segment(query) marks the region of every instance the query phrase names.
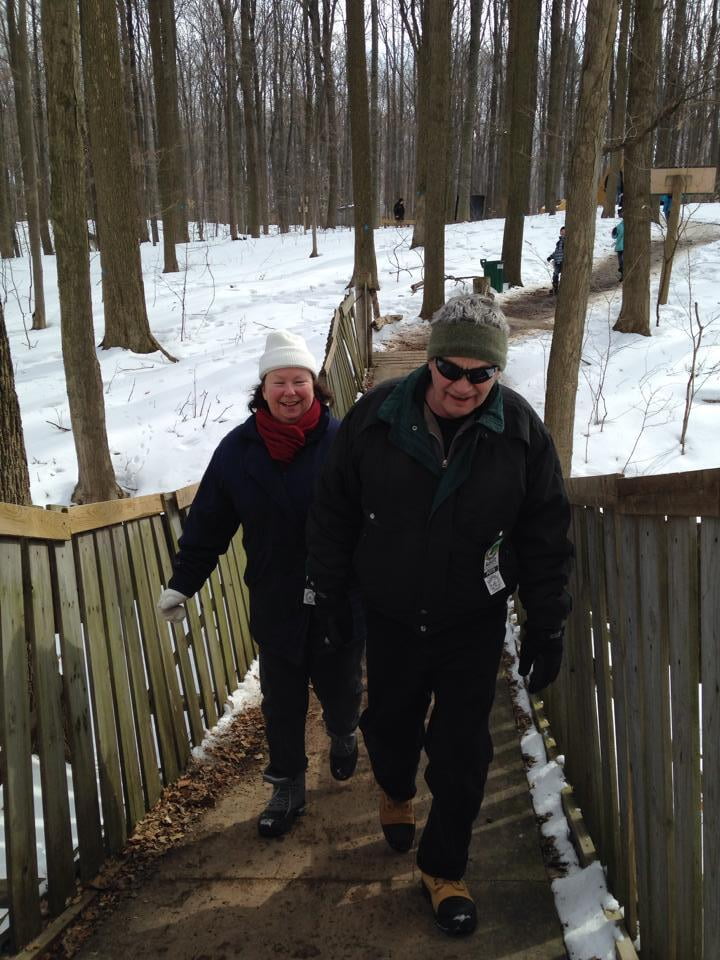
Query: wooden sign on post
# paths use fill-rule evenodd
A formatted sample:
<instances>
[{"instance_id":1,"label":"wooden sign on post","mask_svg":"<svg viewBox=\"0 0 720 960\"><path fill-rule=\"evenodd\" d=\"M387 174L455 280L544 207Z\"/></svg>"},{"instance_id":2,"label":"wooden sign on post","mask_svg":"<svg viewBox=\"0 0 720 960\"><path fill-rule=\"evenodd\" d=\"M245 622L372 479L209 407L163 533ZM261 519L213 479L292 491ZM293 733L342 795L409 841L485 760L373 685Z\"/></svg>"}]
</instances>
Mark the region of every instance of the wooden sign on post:
<instances>
[{"instance_id":1,"label":"wooden sign on post","mask_svg":"<svg viewBox=\"0 0 720 960\"><path fill-rule=\"evenodd\" d=\"M658 303L663 306L667 301L673 260L678 241L678 229L680 217L680 208L683 196L690 194L698 194L713 193L715 184L716 168L713 166L692 168L659 168L651 170L651 183L650 192L654 195L669 195L671 199L664 245L663 263L658 298Z\"/></svg>"}]
</instances>

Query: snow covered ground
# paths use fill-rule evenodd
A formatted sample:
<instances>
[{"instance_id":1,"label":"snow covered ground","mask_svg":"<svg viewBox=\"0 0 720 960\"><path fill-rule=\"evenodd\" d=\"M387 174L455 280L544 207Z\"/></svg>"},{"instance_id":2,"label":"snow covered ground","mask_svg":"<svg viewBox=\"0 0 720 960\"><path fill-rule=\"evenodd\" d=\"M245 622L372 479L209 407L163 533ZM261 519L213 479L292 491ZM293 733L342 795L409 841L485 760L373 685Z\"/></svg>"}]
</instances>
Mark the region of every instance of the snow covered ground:
<instances>
[{"instance_id":1,"label":"snow covered ground","mask_svg":"<svg viewBox=\"0 0 720 960\"><path fill-rule=\"evenodd\" d=\"M181 273L162 274L162 247L142 247L146 299L152 332L179 363L171 363L159 354L139 355L118 349L99 352L110 446L118 480L131 496L171 490L198 481L219 439L247 416L247 401L257 379L257 361L269 330L284 329L303 334L318 357L322 356L332 311L343 298L352 271L353 233L341 228L319 235L320 258L309 260L310 238L300 232L231 242L225 234L177 248ZM685 215L719 239L686 249L676 257L669 300L650 338L611 332L621 304L621 287L595 297L588 312L576 411L573 474L660 473L720 466L718 431L720 424L720 203L685 208ZM77 476L63 371L54 257L45 257L44 264L48 330L30 331L29 260L0 261L0 282L22 414L34 503L68 503ZM537 756L529 777L538 813L551 813L550 826L570 867L568 877L553 884L572 960L612 959L613 928L601 911L612 904L599 865L581 871L566 840L559 800L563 772L544 758L541 741L528 733L522 749ZM422 252L409 250L410 228L377 230L376 243L382 313L402 314L401 327L416 325L423 293L411 294L410 284L422 278ZM447 227L446 273L456 275L479 274L479 258L498 259L501 252L503 221L495 220ZM525 395L542 415L550 334L532 333L512 341L505 381ZM526 288L550 286L550 265L546 262L565 217L535 216L526 220L522 273ZM685 456L680 451L680 434L692 359L694 302L705 330L695 362L697 393L691 411ZM614 258L610 231L614 222L597 218L595 259ZM91 255L97 343L103 334L99 254ZM378 349L397 328L386 327L376 336ZM446 297L464 289L463 284L446 283ZM659 280L655 276L650 290L653 314ZM246 691L236 694L233 710L242 709ZM511 291L499 297L501 304L518 294Z\"/></svg>"},{"instance_id":2,"label":"snow covered ground","mask_svg":"<svg viewBox=\"0 0 720 960\"><path fill-rule=\"evenodd\" d=\"M333 308L342 300L352 270L353 233L344 229L320 234L320 258L309 260L310 238L299 232L232 242L225 236L178 247L180 274L162 274L162 247L142 247L146 297L151 327L156 337L179 362L173 364L157 353L145 356L117 349L99 350L110 448L119 482L132 495L171 490L198 480L220 438L247 415L248 394L256 382L257 362L269 329L287 329L304 334L312 350L321 356ZM613 333L611 328L620 308L621 286L596 298L589 311L576 413L573 474L674 472L718 465L717 430L720 404L720 239L676 258L669 301L651 338ZM30 283L27 259L0 262L0 293L4 300L35 503L68 503L76 478L75 459L63 373L54 257L44 258L48 330L31 332L28 302ZM416 324L423 293L411 294L409 285L422 277L422 253L409 250L410 228L377 230L376 243L382 313L402 314L404 324ZM446 273L456 275L479 273L479 259L500 257L503 221L493 220L447 227ZM550 336L526 336L511 345L506 380L542 411ZM525 287L549 287L550 267L545 258L552 250L564 216L527 218L523 262ZM691 413L686 454L681 456L679 440L692 346L690 322L694 300L706 327L698 360L698 392ZM99 254L91 255L97 343L103 334ZM614 257L610 233L612 221L597 219L595 258ZM715 224L720 238L720 203L691 207L692 221ZM447 297L464 286L448 281ZM379 343L393 333L390 326L377 335Z\"/></svg>"}]
</instances>

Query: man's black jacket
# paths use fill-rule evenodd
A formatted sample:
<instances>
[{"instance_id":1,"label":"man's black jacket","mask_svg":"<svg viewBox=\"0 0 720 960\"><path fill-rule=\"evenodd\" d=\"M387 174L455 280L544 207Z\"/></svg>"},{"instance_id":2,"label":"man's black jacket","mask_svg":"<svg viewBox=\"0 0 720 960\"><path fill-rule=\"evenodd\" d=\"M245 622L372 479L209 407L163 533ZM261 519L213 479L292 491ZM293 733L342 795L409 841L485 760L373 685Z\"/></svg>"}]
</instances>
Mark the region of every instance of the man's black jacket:
<instances>
[{"instance_id":1,"label":"man's black jacket","mask_svg":"<svg viewBox=\"0 0 720 960\"><path fill-rule=\"evenodd\" d=\"M548 431L526 401L509 388L497 384L470 424L456 439L447 466L426 422L423 401L430 374L425 366L401 381L383 384L362 398L344 419L324 467L308 524L309 574L325 592L341 591L350 578L358 580L365 603L381 612L426 634L476 615L481 626L483 612L504 602L517 585L530 622L539 629L555 629L565 620L571 604L566 588L572 549L567 537L570 513L557 456ZM494 546L497 551L500 582L495 576Z\"/></svg>"}]
</instances>

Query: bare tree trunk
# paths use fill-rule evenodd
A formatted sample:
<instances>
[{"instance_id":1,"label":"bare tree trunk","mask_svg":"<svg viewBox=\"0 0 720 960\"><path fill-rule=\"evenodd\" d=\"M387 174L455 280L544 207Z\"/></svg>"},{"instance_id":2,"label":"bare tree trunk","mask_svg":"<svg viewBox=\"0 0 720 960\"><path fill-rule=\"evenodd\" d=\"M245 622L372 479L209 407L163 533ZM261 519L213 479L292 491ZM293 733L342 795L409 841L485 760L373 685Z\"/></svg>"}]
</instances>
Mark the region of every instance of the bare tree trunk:
<instances>
[{"instance_id":1,"label":"bare tree trunk","mask_svg":"<svg viewBox=\"0 0 720 960\"><path fill-rule=\"evenodd\" d=\"M550 72L545 139L545 169L544 200L545 212L554 216L558 199L560 142L563 131L562 107L567 43L563 28L563 0L552 0L550 52Z\"/></svg>"},{"instance_id":2,"label":"bare tree trunk","mask_svg":"<svg viewBox=\"0 0 720 960\"><path fill-rule=\"evenodd\" d=\"M303 208L304 222L307 228L307 215L309 214L312 237L311 259L318 256L317 241L317 204L315 171L317 143L316 138L317 122L313 74L313 59L310 46L310 32L311 8L309 3L305 8L305 15L303 19L304 63L305 94L304 101L304 126L301 204Z\"/></svg>"},{"instance_id":3,"label":"bare tree trunk","mask_svg":"<svg viewBox=\"0 0 720 960\"><path fill-rule=\"evenodd\" d=\"M256 136L258 164L258 179L259 213L264 235L269 235L269 202L268 161L266 137L266 119L260 84L260 74L257 63L257 47L255 35L255 13L253 9L250 25L250 35L253 53L252 64L253 86L255 104Z\"/></svg>"},{"instance_id":4,"label":"bare tree trunk","mask_svg":"<svg viewBox=\"0 0 720 960\"><path fill-rule=\"evenodd\" d=\"M7 168L6 141L5 135L4 110L2 102L0 100L0 258L9 259L15 257L15 223L9 188L9 181Z\"/></svg>"},{"instance_id":5,"label":"bare tree trunk","mask_svg":"<svg viewBox=\"0 0 720 960\"><path fill-rule=\"evenodd\" d=\"M72 429L78 463L78 480L72 498L77 504L115 499L124 496L115 479L108 446L101 375L95 349L88 259L83 148L80 120L82 112L78 97L80 66L78 59L78 25L75 5L57 0L45 0L42 9L42 35L47 76L50 159L53 188L52 214L57 253L58 284L60 301L62 345Z\"/></svg>"},{"instance_id":6,"label":"bare tree trunk","mask_svg":"<svg viewBox=\"0 0 720 960\"><path fill-rule=\"evenodd\" d=\"M540 0L511 0L509 6L512 37L511 45L512 61L508 60L508 73L512 73L512 101L510 105L510 127L507 212L503 237L502 256L505 280L511 285L522 285L521 263L525 216L528 212L531 168L533 129L536 106L538 41L540 18Z\"/></svg>"},{"instance_id":7,"label":"bare tree trunk","mask_svg":"<svg viewBox=\"0 0 720 960\"><path fill-rule=\"evenodd\" d=\"M504 215L506 200L503 171L507 150L507 140L506 125L503 118L503 94L507 81L503 84L502 57L502 24L500 0L493 0L493 58L489 113L489 130L487 154L487 172L488 182L486 192L485 217Z\"/></svg>"},{"instance_id":8,"label":"bare tree trunk","mask_svg":"<svg viewBox=\"0 0 720 960\"><path fill-rule=\"evenodd\" d=\"M172 43L172 26L167 24L165 16L165 0L148 0L149 27L153 66L158 134L157 165L158 184L163 228L164 263L163 272L179 272L175 246L180 238L179 198L176 191L175 163L178 147L171 102L175 86L173 79L175 75L174 47Z\"/></svg>"},{"instance_id":9,"label":"bare tree trunk","mask_svg":"<svg viewBox=\"0 0 720 960\"><path fill-rule=\"evenodd\" d=\"M429 64L431 54L428 47L428 40L423 29L422 35L417 38L415 49L417 82L416 87L416 145L415 168L415 202L414 206L415 222L411 244L411 249L424 245L425 237L426 207L426 197L428 170L427 108L431 93L429 87ZM423 13L423 24L426 19Z\"/></svg>"},{"instance_id":10,"label":"bare tree trunk","mask_svg":"<svg viewBox=\"0 0 720 960\"><path fill-rule=\"evenodd\" d=\"M554 438L564 475L571 474L575 407L583 332L592 271L595 224L596 189L607 110L607 97L617 14L617 0L589 0L577 122L569 174L564 270L559 292L548 370L545 403L545 422Z\"/></svg>"},{"instance_id":11,"label":"bare tree trunk","mask_svg":"<svg viewBox=\"0 0 720 960\"><path fill-rule=\"evenodd\" d=\"M427 168L433 175L428 176L426 194L425 250L423 300L420 316L428 320L444 302L446 185L448 168L450 77L450 0L426 0L423 33L429 42L427 122Z\"/></svg>"},{"instance_id":12,"label":"bare tree trunk","mask_svg":"<svg viewBox=\"0 0 720 960\"><path fill-rule=\"evenodd\" d=\"M126 4L124 11L120 10L119 22L120 28L123 89L128 130L132 168L132 178L134 185L135 195L137 236L140 243L149 242L148 228L145 213L145 170L138 123L139 103L135 89L134 72L134 51L132 45L132 14L130 6Z\"/></svg>"},{"instance_id":13,"label":"bare tree trunk","mask_svg":"<svg viewBox=\"0 0 720 960\"><path fill-rule=\"evenodd\" d=\"M622 307L614 330L650 336L650 172L652 153L652 131L647 132L638 136L631 136L625 148L624 177L624 271ZM656 88L657 40L661 22L660 0L636 0L634 25L631 46L627 124L630 130L642 130L654 109Z\"/></svg>"},{"instance_id":14,"label":"bare tree trunk","mask_svg":"<svg viewBox=\"0 0 720 960\"><path fill-rule=\"evenodd\" d=\"M327 143L326 160L328 172L328 186L327 209L325 227L334 229L337 223L338 181L338 166L339 160L337 115L335 81L332 60L332 38L334 22L334 13L336 0L323 0L323 31L322 35L324 66L324 91L326 102L327 132Z\"/></svg>"},{"instance_id":15,"label":"bare tree trunk","mask_svg":"<svg viewBox=\"0 0 720 960\"><path fill-rule=\"evenodd\" d=\"M372 192L373 227L379 227L379 206L380 188L379 181L380 159L379 97L379 53L378 0L370 0L371 40L370 85L370 119Z\"/></svg>"},{"instance_id":16,"label":"bare tree trunk","mask_svg":"<svg viewBox=\"0 0 720 960\"><path fill-rule=\"evenodd\" d=\"M238 240L235 173L238 168L235 139L235 86L236 64L234 32L234 14L237 4L227 0L218 0L223 27L224 49L224 107L227 163L227 217L232 241Z\"/></svg>"},{"instance_id":17,"label":"bare tree trunk","mask_svg":"<svg viewBox=\"0 0 720 960\"><path fill-rule=\"evenodd\" d=\"M104 348L121 347L140 353L150 353L162 348L151 334L147 314L137 233L136 185L133 178L122 84L116 10L114 0L80 0L83 71L91 150L96 190L101 243L102 283L105 319Z\"/></svg>"},{"instance_id":18,"label":"bare tree trunk","mask_svg":"<svg viewBox=\"0 0 720 960\"><path fill-rule=\"evenodd\" d=\"M45 255L52 255L54 251L49 225L49 174L47 158L47 141L45 119L45 112L43 108L43 93L40 78L38 27L36 7L36 0L31 0L31 16L33 47L32 68L34 111L34 128L37 160L39 225L42 249Z\"/></svg>"},{"instance_id":19,"label":"bare tree trunk","mask_svg":"<svg viewBox=\"0 0 720 960\"><path fill-rule=\"evenodd\" d=\"M470 32L467 65L467 76L460 153L458 188L458 201L457 220L465 221L470 219L470 205L473 133L475 124L477 105L478 71L480 44L480 34L482 10L482 0L470 3Z\"/></svg>"},{"instance_id":20,"label":"bare tree trunk","mask_svg":"<svg viewBox=\"0 0 720 960\"><path fill-rule=\"evenodd\" d=\"M686 0L675 0L672 32L665 51L664 80L661 103L669 103L676 99L681 81L682 63L687 42L687 17ZM656 160L657 165L663 167L675 167L678 137L674 125L674 114L670 114L659 126L657 131Z\"/></svg>"},{"instance_id":21,"label":"bare tree trunk","mask_svg":"<svg viewBox=\"0 0 720 960\"><path fill-rule=\"evenodd\" d=\"M0 300L0 502L24 505L31 505L29 475L21 415L15 387L14 372L2 305Z\"/></svg>"},{"instance_id":22,"label":"bare tree trunk","mask_svg":"<svg viewBox=\"0 0 720 960\"><path fill-rule=\"evenodd\" d=\"M246 151L246 164L248 187L248 229L252 237L256 238L260 236L260 218L259 213L257 129L253 91L252 72L255 59L253 43L250 28L250 0L240 0L241 33L242 37L240 64L240 78L243 100L243 109Z\"/></svg>"},{"instance_id":23,"label":"bare tree trunk","mask_svg":"<svg viewBox=\"0 0 720 960\"><path fill-rule=\"evenodd\" d=\"M361 302L359 311L364 321L362 330L358 331L364 363L369 364L371 335L369 324L370 313L365 297L374 295L379 288L374 244L371 173L368 158L370 154L370 141L368 87L365 47L366 40L363 5L354 0L347 0L346 22L347 34L347 63L348 101L352 147L352 178L354 209L354 263L352 283Z\"/></svg>"},{"instance_id":24,"label":"bare tree trunk","mask_svg":"<svg viewBox=\"0 0 720 960\"><path fill-rule=\"evenodd\" d=\"M632 7L632 0L621 0L620 24L615 65L615 88L612 100L611 138L612 144L619 144L624 136L627 101L628 67L627 61L628 45ZM615 217L616 202L623 163L623 150L613 150L610 155L610 159L605 190L605 199L602 217Z\"/></svg>"},{"instance_id":25,"label":"bare tree trunk","mask_svg":"<svg viewBox=\"0 0 720 960\"><path fill-rule=\"evenodd\" d=\"M145 107L144 111L145 123L145 140L147 147L145 155L147 191L148 196L152 242L154 247L159 243L158 220L158 212L160 212L160 197L157 170L155 129L149 82L142 87L142 94ZM172 248L174 257L174 243Z\"/></svg>"},{"instance_id":26,"label":"bare tree trunk","mask_svg":"<svg viewBox=\"0 0 720 960\"><path fill-rule=\"evenodd\" d=\"M13 79L18 132L20 148L29 239L35 301L33 313L32 329L46 329L46 323L38 199L36 154L33 132L33 118L27 38L26 7L24 0L11 0L7 0L8 36L10 63Z\"/></svg>"}]
</instances>

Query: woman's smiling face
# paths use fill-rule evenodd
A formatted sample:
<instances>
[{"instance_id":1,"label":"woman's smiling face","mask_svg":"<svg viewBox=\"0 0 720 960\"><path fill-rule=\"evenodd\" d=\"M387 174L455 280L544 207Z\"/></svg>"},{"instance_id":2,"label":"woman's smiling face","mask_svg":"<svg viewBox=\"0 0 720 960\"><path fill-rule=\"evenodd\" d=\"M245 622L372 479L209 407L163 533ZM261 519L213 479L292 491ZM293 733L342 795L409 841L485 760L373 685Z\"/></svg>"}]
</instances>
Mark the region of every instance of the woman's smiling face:
<instances>
[{"instance_id":1,"label":"woman's smiling face","mask_svg":"<svg viewBox=\"0 0 720 960\"><path fill-rule=\"evenodd\" d=\"M310 371L300 367L287 367L270 371L265 377L262 386L262 394L273 417L279 421L288 424L296 423L310 408L314 399L314 381Z\"/></svg>"}]
</instances>

